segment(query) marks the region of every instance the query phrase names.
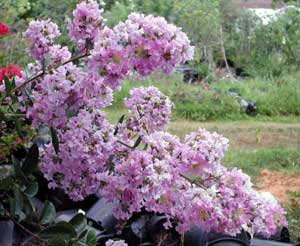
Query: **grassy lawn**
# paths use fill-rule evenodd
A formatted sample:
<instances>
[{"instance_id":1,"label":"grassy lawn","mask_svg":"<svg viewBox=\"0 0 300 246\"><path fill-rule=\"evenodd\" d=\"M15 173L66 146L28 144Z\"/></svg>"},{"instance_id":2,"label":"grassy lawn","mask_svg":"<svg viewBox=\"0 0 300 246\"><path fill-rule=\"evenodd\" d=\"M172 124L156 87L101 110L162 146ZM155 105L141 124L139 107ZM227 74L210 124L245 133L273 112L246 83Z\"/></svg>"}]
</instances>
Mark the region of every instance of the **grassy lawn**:
<instances>
[{"instance_id":1,"label":"grassy lawn","mask_svg":"<svg viewBox=\"0 0 300 246\"><path fill-rule=\"evenodd\" d=\"M122 89L114 94L114 102L111 108L119 110L123 109L123 98L129 96L130 89L134 87L145 86L156 86L171 99L174 104L173 115L174 119L182 119L205 122L210 121L257 121L280 122L300 122L300 89L299 85L300 73L292 76L287 75L281 78L275 80L255 79L249 79L241 81L219 80L204 83L189 85L182 82L182 74L176 73L170 76L158 74L154 74L142 80L138 78L125 81L122 85ZM241 110L240 99L254 101L257 108L257 117L252 117L247 115ZM238 98L233 97L232 92L241 97Z\"/></svg>"}]
</instances>

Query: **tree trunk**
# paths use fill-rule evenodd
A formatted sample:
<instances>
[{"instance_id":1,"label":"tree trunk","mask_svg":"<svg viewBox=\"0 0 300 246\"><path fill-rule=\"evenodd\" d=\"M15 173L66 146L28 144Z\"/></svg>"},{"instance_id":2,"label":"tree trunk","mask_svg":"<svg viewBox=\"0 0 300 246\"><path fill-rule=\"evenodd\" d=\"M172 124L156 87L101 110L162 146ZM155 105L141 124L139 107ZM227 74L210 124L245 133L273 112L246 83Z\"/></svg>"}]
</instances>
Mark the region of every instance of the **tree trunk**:
<instances>
[{"instance_id":1,"label":"tree trunk","mask_svg":"<svg viewBox=\"0 0 300 246\"><path fill-rule=\"evenodd\" d=\"M225 50L224 45L223 33L222 26L220 26L220 39L221 51L222 57L225 63L226 69L231 79L236 80L233 75L228 64L227 57L226 59L226 54Z\"/></svg>"}]
</instances>

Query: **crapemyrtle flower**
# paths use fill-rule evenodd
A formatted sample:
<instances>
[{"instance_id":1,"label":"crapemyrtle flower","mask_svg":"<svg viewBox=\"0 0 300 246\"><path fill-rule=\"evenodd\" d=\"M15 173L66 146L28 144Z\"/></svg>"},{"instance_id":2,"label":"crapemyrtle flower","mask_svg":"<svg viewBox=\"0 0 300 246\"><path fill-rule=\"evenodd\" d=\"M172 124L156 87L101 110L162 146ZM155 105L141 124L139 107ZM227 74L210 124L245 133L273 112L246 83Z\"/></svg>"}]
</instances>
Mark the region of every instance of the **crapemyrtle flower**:
<instances>
[{"instance_id":1,"label":"crapemyrtle flower","mask_svg":"<svg viewBox=\"0 0 300 246\"><path fill-rule=\"evenodd\" d=\"M43 62L47 55L51 46L54 44L54 39L60 35L60 30L59 32L58 26L49 19L45 20L33 20L29 23L29 27L25 33L24 34L25 38L26 38L30 41L31 45L31 46L28 51L31 56L35 59Z\"/></svg>"},{"instance_id":2,"label":"crapemyrtle flower","mask_svg":"<svg viewBox=\"0 0 300 246\"><path fill-rule=\"evenodd\" d=\"M56 154L52 145L48 146L42 156L41 163L41 169L46 179L49 179L49 188L61 188L67 193L72 200L77 201L82 200L89 195L94 193L98 190L100 183L99 175L109 169L108 162L113 150L114 142L112 127L106 120L103 113L97 110L90 111L80 110L77 116L71 118L64 127L64 129L58 130L58 137L60 142L59 153Z\"/></svg>"},{"instance_id":3,"label":"crapemyrtle flower","mask_svg":"<svg viewBox=\"0 0 300 246\"><path fill-rule=\"evenodd\" d=\"M99 40L100 36L100 28L102 25L103 20L102 13L103 12L99 7L98 3L93 0L86 0L88 1L83 1L77 4L76 8L73 12L73 19L69 25L69 35L72 41L80 46L82 52L86 47L88 41L92 45Z\"/></svg>"},{"instance_id":4,"label":"crapemyrtle flower","mask_svg":"<svg viewBox=\"0 0 300 246\"><path fill-rule=\"evenodd\" d=\"M142 14L132 13L125 22L121 22L112 29L105 28L102 32L100 41L96 43L89 59L89 69L93 72L103 77L108 85L114 89L118 89L121 81L131 72L135 72L141 76L145 76L151 73L159 70L167 74L171 73L176 65L192 59L194 49L190 44L188 37L181 30L172 24L168 24L166 20L162 17L146 16Z\"/></svg>"},{"instance_id":5,"label":"crapemyrtle flower","mask_svg":"<svg viewBox=\"0 0 300 246\"><path fill-rule=\"evenodd\" d=\"M171 116L171 112L173 105L169 98L162 93L155 87L151 86L152 87L143 87L135 88L130 91L130 97L125 99L124 102L125 107L128 109L128 115L127 128L133 131L138 132L140 136L146 135L155 131L160 131L165 129L170 120Z\"/></svg>"}]
</instances>

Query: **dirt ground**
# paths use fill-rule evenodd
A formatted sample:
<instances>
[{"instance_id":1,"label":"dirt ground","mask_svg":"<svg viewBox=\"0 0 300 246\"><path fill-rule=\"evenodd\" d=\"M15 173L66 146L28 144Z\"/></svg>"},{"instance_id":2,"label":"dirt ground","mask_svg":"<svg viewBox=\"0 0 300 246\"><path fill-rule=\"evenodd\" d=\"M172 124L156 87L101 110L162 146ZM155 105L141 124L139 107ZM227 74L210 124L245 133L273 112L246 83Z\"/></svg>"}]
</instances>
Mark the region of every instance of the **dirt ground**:
<instances>
[{"instance_id":1,"label":"dirt ground","mask_svg":"<svg viewBox=\"0 0 300 246\"><path fill-rule=\"evenodd\" d=\"M267 169L263 169L260 173L258 177L256 179L256 188L258 191L271 192L279 202L283 204L288 202L289 198L289 192L294 191L300 191L300 172L297 173L292 175L287 174L280 172L275 171L271 171Z\"/></svg>"},{"instance_id":2,"label":"dirt ground","mask_svg":"<svg viewBox=\"0 0 300 246\"><path fill-rule=\"evenodd\" d=\"M230 148L258 148L265 147L263 148L284 147L300 147L300 123L286 123L264 122L245 121L229 122L200 122L180 120L171 122L169 128L170 132L184 139L185 134L197 130L200 126L210 131L215 131L227 137L230 141Z\"/></svg>"}]
</instances>

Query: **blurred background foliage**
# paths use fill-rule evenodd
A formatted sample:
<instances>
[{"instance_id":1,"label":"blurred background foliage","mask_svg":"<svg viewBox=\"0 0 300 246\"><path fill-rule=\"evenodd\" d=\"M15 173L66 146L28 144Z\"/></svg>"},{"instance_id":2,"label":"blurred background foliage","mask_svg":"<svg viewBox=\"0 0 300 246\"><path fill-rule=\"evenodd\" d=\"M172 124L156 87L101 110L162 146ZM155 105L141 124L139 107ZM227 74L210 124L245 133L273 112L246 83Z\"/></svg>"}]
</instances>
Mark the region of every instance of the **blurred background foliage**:
<instances>
[{"instance_id":1,"label":"blurred background foliage","mask_svg":"<svg viewBox=\"0 0 300 246\"><path fill-rule=\"evenodd\" d=\"M299 68L300 50L300 17L298 9L294 8L288 9L275 21L265 26L253 12L240 9L233 5L231 0L191 0L187 1L181 0L162 0L158 1L146 0L109 0L105 1L99 0L99 4L105 9L106 24L110 27L127 18L128 14L134 11L163 16L169 21L183 28L197 48L195 59L197 66L201 59L205 61L207 68L201 67L205 74L214 72L214 64L223 57L221 44L223 44L227 58L233 61L235 65L242 68L253 77L260 76L266 78L278 77L284 73L294 71ZM2 39L0 45L0 66L13 63L25 64L27 60L24 55L24 41L21 34L30 20L37 18L50 18L59 24L62 34L59 41L64 44L70 45L67 36L67 21L77 1L73 0L42 0L1 0L0 14L1 21L9 25L11 29L11 35ZM299 1L288 1L295 4Z\"/></svg>"},{"instance_id":2,"label":"blurred background foliage","mask_svg":"<svg viewBox=\"0 0 300 246\"><path fill-rule=\"evenodd\" d=\"M104 11L107 26L112 27L120 21L124 21L131 12L141 12L148 14L163 16L169 21L181 27L188 35L195 48L195 58L189 65L197 74L199 83L192 85L186 85L182 83L182 73L176 74L171 83L166 82L164 78L158 80L162 88L167 87L172 88L166 93L172 97L176 104L175 113L182 117L194 120L208 120L245 117L240 110L239 100L228 95L228 91L238 89L238 95L247 100L253 100L258 106L258 115L269 116L298 115L300 111L298 104L300 96L294 94L298 92L298 86L300 59L300 17L299 10L295 7L286 8L274 21L266 24L252 11L236 7L232 0L162 0L158 1L146 0L98 0ZM23 68L30 61L26 54L26 41L22 38L22 34L31 20L39 18L50 18L58 24L61 30L62 34L58 42L71 47L68 37L67 23L78 0L0 0L0 11L1 21L7 24L10 28L10 34L1 38L0 43L0 67L10 64L17 64ZM224 55L228 62L247 76L234 78L225 76L229 74L218 70L220 60L224 71ZM297 6L297 1L289 1ZM155 84L155 80L150 82ZM124 90L129 89L124 86Z\"/></svg>"}]
</instances>

